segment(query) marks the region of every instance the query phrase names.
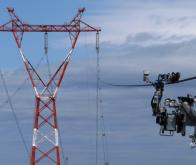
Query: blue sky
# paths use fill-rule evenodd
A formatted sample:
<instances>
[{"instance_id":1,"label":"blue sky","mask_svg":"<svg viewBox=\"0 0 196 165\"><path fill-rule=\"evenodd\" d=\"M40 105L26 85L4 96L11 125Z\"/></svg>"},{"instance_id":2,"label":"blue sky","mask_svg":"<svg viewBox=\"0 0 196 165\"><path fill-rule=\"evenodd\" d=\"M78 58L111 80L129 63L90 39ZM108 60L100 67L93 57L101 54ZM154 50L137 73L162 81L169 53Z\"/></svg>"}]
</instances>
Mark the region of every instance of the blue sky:
<instances>
[{"instance_id":1,"label":"blue sky","mask_svg":"<svg viewBox=\"0 0 196 165\"><path fill-rule=\"evenodd\" d=\"M23 20L33 24L60 24L68 21L76 14L78 7L86 7L84 19L89 24L102 27L100 39L101 53L100 63L101 67L101 79L108 82L119 83L142 83L142 70L147 69L151 70L153 78L157 73L166 73L174 71L180 71L183 77L195 75L196 29L196 15L195 11L196 5L195 0L112 0L103 1L89 0L72 0L66 1L60 0L56 1L42 0L26 1L0 0L0 24L5 23L9 18L6 9L7 5L14 7L18 16ZM159 129L151 115L150 101L154 91L150 88L143 88L131 89L102 86L102 106L105 115L108 140L109 155L111 164L116 165L120 164L127 165L133 162L137 165L150 164L171 165L176 164L181 165L195 163L196 150L191 150L188 145L190 141L187 136L183 137L176 135L172 137L160 137L158 133ZM96 71L95 34L81 34L80 38L58 96L58 110L59 122L65 155L69 157L70 164L75 165L95 164L95 113L96 79L95 75ZM9 106L5 105L1 108L0 123L0 145L4 150L0 150L0 161L5 165L28 164L25 152L16 128ZM3 68L10 93L14 91L27 77L15 43L11 34L5 33L0 33L0 43L1 57L0 66ZM34 101L34 95L29 80L12 100L24 134L26 141L30 148L31 143ZM25 34L23 46L27 55L35 66L43 55L43 34ZM54 70L64 55L67 41L65 35L61 34L49 34L49 56ZM165 91L165 97L175 97L189 93L195 94L195 81L167 87ZM4 101L6 96L0 82L0 102ZM45 60L38 71L45 76ZM101 155L99 165L103 164Z\"/></svg>"}]
</instances>

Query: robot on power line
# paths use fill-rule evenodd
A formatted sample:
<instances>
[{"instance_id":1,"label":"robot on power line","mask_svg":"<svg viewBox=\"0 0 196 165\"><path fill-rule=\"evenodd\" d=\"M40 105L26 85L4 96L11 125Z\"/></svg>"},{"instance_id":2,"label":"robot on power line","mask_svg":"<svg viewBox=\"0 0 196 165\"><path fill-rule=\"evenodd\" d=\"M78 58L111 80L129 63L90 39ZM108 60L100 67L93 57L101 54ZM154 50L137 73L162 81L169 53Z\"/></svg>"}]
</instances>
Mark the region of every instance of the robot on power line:
<instances>
[{"instance_id":1,"label":"robot on power line","mask_svg":"<svg viewBox=\"0 0 196 165\"><path fill-rule=\"evenodd\" d=\"M192 148L196 147L196 110L193 109L193 107L196 102L196 97L192 97L189 93L186 97L179 97L176 99L167 98L164 102L164 106L161 106L161 102L163 94L165 84L171 84L178 83L195 79L195 77L193 77L186 79L180 80L180 74L179 72L175 73L174 72L166 74L160 74L158 75L158 79L154 82L150 81L149 77L149 73L148 71L144 71L144 75L143 79L148 85L152 85L155 89L155 91L151 101L152 113L156 118L156 123L160 125L160 135L163 136L173 136L174 132L181 133L182 137L186 135L186 126L190 126L194 127L194 133L188 137L192 138L191 139L191 143L190 144L191 148Z\"/></svg>"},{"instance_id":2,"label":"robot on power line","mask_svg":"<svg viewBox=\"0 0 196 165\"><path fill-rule=\"evenodd\" d=\"M154 94L151 101L152 113L152 115L156 117L156 123L160 125L160 135L165 136L173 136L174 132L181 133L182 137L186 135L186 126L189 126L194 127L194 132L193 134L189 136L192 140L190 144L191 148L195 148L196 146L196 110L193 109L193 107L196 102L196 97L192 97L191 95L187 95L186 97L178 97L177 100L168 98L167 99L166 98L162 107L162 98L164 90L164 86L169 84L173 84L180 83L196 79L196 76L187 78L185 79L180 79L180 74L179 72L173 73L175 72L164 74L159 74L157 80L155 81L151 81L149 77L150 73L149 71L144 71L143 74L143 81L147 84L127 84L129 85L121 84L116 84L106 83L109 85L120 87L126 87L130 88L141 87L146 87L153 86L155 90Z\"/></svg>"}]
</instances>

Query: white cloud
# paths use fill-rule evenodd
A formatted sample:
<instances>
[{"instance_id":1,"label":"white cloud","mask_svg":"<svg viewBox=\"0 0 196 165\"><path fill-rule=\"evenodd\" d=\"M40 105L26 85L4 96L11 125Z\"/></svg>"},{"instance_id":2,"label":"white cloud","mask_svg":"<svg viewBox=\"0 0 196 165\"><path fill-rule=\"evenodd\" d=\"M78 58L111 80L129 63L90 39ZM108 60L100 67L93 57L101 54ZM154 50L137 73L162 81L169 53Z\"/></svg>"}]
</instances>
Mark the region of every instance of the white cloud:
<instances>
[{"instance_id":1,"label":"white cloud","mask_svg":"<svg viewBox=\"0 0 196 165\"><path fill-rule=\"evenodd\" d=\"M84 18L93 24L97 24L102 27L102 41L119 42L124 42L127 35L132 34L138 33L145 32L159 33L172 35L173 34L187 35L196 34L196 29L195 31L196 24L194 20L196 16L194 7L192 6L196 5L192 0L191 3L183 1L178 2L176 1L172 3L168 1L163 3L163 1L150 1L146 2L142 1L125 1L121 3L118 0L117 3L113 3L104 8L98 8L95 13L99 13L97 16L93 15L91 16L89 15Z\"/></svg>"}]
</instances>

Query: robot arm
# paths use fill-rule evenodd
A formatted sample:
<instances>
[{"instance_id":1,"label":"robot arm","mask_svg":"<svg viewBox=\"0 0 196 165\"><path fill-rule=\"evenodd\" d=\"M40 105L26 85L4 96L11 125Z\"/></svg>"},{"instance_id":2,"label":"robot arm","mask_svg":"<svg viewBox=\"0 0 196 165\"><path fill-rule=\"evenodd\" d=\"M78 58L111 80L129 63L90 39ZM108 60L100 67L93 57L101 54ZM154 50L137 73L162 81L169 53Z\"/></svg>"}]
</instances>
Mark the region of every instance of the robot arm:
<instances>
[{"instance_id":1,"label":"robot arm","mask_svg":"<svg viewBox=\"0 0 196 165\"><path fill-rule=\"evenodd\" d=\"M169 99L165 99L164 105L165 105L164 107L159 110L161 110L160 114L157 115L157 120L156 118L157 124L161 125L160 126L160 135L165 136L171 136L173 135L175 131L182 134L182 136L185 136L186 131L185 129L186 127L185 122L185 118L184 114L179 113L179 104L176 100L168 98ZM174 110L170 112L167 111L166 107L171 108L175 109Z\"/></svg>"}]
</instances>

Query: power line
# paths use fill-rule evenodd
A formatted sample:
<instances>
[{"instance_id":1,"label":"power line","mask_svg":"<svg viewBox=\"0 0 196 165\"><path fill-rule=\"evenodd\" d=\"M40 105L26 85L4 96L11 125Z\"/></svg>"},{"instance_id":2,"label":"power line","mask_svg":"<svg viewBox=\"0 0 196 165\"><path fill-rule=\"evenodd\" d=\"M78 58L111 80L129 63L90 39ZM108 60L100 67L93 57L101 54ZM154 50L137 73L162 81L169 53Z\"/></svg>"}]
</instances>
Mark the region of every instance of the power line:
<instances>
[{"instance_id":1,"label":"power line","mask_svg":"<svg viewBox=\"0 0 196 165\"><path fill-rule=\"evenodd\" d=\"M28 77L21 83L20 87L19 85L17 89L16 87L16 90L11 94L10 95L11 98L15 98L13 97L22 89L29 79L29 77ZM0 104L0 108L2 108L9 102L8 99L6 100ZM44 58L44 57L43 55L36 66L37 70L40 66L40 65ZM16 72L13 73L16 74Z\"/></svg>"},{"instance_id":2,"label":"power line","mask_svg":"<svg viewBox=\"0 0 196 165\"><path fill-rule=\"evenodd\" d=\"M4 77L2 71L0 67L0 75L4 89L6 93L8 100L9 105L13 116L16 124L17 129L21 138L23 144L26 152L27 154L28 159L30 160L29 153L27 145L25 141L25 139L20 126L15 110L13 106L13 104L11 98L9 94L8 88Z\"/></svg>"},{"instance_id":3,"label":"power line","mask_svg":"<svg viewBox=\"0 0 196 165\"><path fill-rule=\"evenodd\" d=\"M101 130L102 146L104 162L104 165L109 165L109 158L107 146L107 140L106 135L105 122L103 108L101 107L102 103L101 92L101 86L100 81L101 83L100 68L100 58L99 37L99 33L97 33L96 36L96 44L97 62L97 87L96 104L96 165L98 165L99 156L98 152L99 152L98 144L99 140L99 125Z\"/></svg>"},{"instance_id":4,"label":"power line","mask_svg":"<svg viewBox=\"0 0 196 165\"><path fill-rule=\"evenodd\" d=\"M59 132L59 140L62 154L63 161L64 165L68 165L67 160L66 162L67 158L65 158L65 153L63 147L61 133L60 129Z\"/></svg>"},{"instance_id":5,"label":"power line","mask_svg":"<svg viewBox=\"0 0 196 165\"><path fill-rule=\"evenodd\" d=\"M98 149L99 133L99 89L100 77L99 77L100 75L99 68L100 70L99 65L99 34L97 31L96 38L96 46L97 62L97 67L96 65L97 72L96 79L97 77L96 82L96 165L98 165L98 157L99 155L98 156L99 147Z\"/></svg>"},{"instance_id":6,"label":"power line","mask_svg":"<svg viewBox=\"0 0 196 165\"><path fill-rule=\"evenodd\" d=\"M51 72L49 59L48 52L48 34L46 31L44 34L44 49L45 51L44 52L46 57L46 61L48 70L48 76L50 80L51 77Z\"/></svg>"},{"instance_id":7,"label":"power line","mask_svg":"<svg viewBox=\"0 0 196 165\"><path fill-rule=\"evenodd\" d=\"M8 87L7 87L5 79L2 71L0 67L0 75L3 85L5 91L7 96L7 100L6 100L0 105L0 109L1 109L8 103L10 107L12 114L16 123L17 129L21 138L23 144L26 152L28 156L29 162L30 160L30 156L29 156L30 154L28 150L28 146L27 145L23 134L17 117L11 98L13 98L22 88L27 82L29 79L30 78L26 78L16 90L10 95L8 89ZM40 65L44 58L44 56L42 56L40 60L36 66L38 69Z\"/></svg>"}]
</instances>

